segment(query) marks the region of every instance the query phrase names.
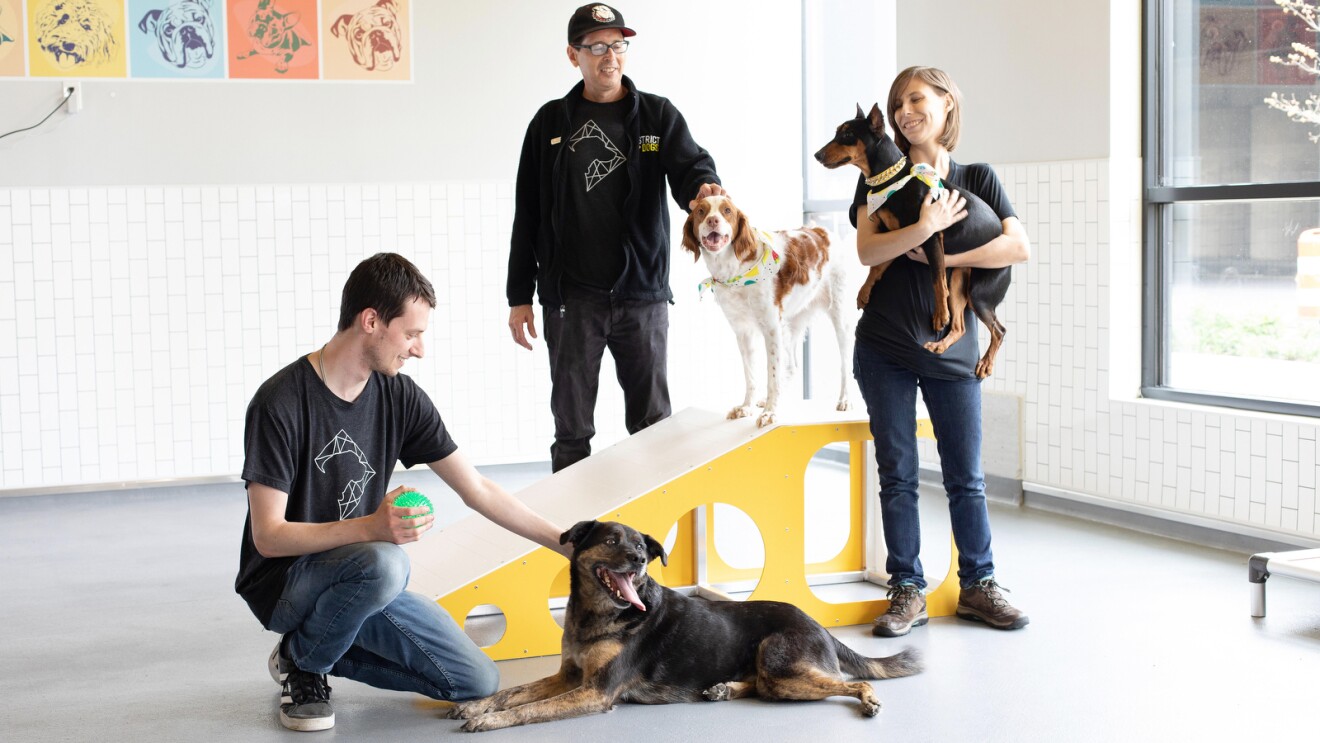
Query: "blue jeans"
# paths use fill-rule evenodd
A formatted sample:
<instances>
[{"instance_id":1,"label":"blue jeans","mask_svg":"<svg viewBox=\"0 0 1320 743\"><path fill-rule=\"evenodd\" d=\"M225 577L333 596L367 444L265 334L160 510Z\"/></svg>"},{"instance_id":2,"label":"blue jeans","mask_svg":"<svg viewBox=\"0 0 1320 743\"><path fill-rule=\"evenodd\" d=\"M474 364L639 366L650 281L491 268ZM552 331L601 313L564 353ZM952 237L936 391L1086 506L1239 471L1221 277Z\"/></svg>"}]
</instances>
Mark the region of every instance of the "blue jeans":
<instances>
[{"instance_id":1,"label":"blue jeans","mask_svg":"<svg viewBox=\"0 0 1320 743\"><path fill-rule=\"evenodd\" d=\"M909 582L923 589L927 586L919 557L921 542L918 501L919 467L916 434L916 392L919 387L935 433L949 505L953 537L959 553L958 574L961 587L966 588L994 573L990 530L981 463L981 381L975 378L953 381L923 377L891 361L885 353L866 341L858 340L854 352L854 374L866 403L877 457L883 530L888 552L886 564L891 586Z\"/></svg>"},{"instance_id":2,"label":"blue jeans","mask_svg":"<svg viewBox=\"0 0 1320 743\"><path fill-rule=\"evenodd\" d=\"M404 590L410 574L410 559L399 546L380 541L349 545L299 558L289 570L284 590L267 629L289 635L288 654L299 670L345 677L379 688L415 692L438 700L460 700L487 696L498 690L499 674L495 665L436 602Z\"/></svg>"}]
</instances>

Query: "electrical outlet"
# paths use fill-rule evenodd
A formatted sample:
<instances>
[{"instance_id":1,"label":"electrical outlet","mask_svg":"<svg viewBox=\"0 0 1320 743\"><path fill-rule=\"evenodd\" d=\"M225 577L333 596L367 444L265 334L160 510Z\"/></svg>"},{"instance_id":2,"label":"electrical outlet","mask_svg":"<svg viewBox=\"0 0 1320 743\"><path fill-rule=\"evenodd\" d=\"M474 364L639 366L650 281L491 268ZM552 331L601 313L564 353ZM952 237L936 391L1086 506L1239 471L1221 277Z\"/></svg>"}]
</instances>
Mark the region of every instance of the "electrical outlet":
<instances>
[{"instance_id":1,"label":"electrical outlet","mask_svg":"<svg viewBox=\"0 0 1320 743\"><path fill-rule=\"evenodd\" d=\"M82 97L82 85L80 81L66 81L63 83L62 94L68 95L66 103L66 110L68 114L74 114L80 112L83 104Z\"/></svg>"}]
</instances>

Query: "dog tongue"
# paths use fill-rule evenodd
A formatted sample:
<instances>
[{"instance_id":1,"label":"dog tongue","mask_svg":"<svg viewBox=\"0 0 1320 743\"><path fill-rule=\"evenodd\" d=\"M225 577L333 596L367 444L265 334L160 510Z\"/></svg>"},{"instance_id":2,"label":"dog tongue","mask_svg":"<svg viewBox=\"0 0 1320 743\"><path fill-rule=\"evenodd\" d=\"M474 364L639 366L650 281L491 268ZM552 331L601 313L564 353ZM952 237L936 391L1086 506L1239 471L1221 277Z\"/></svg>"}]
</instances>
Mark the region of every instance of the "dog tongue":
<instances>
[{"instance_id":1,"label":"dog tongue","mask_svg":"<svg viewBox=\"0 0 1320 743\"><path fill-rule=\"evenodd\" d=\"M646 607L640 599L632 584L631 576L628 574L620 574L609 570L615 586L623 597L626 600L641 611L646 611Z\"/></svg>"}]
</instances>

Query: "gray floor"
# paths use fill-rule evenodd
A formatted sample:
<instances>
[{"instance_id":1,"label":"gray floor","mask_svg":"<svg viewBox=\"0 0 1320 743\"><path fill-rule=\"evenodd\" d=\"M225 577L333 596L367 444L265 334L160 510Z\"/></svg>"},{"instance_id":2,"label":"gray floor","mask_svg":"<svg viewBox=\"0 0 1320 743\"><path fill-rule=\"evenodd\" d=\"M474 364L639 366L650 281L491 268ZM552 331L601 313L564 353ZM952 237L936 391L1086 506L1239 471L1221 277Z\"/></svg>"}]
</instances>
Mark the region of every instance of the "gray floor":
<instances>
[{"instance_id":1,"label":"gray floor","mask_svg":"<svg viewBox=\"0 0 1320 743\"><path fill-rule=\"evenodd\" d=\"M1320 729L1320 585L1276 577L1269 585L1269 617L1255 621L1248 616L1246 557L1029 509L992 507L999 575L1033 623L1021 632L1004 633L945 617L897 641L872 638L865 627L842 628L836 634L860 652L883 656L911 643L925 652L927 671L916 677L875 683L885 708L877 719L861 718L851 698L815 703L771 703L755 700L660 707L624 705L607 715L482 734L480 741L581 741L621 737L650 742L737 739L750 733L765 741L825 740L954 741L1255 741L1316 740ZM238 741L291 740L274 713L278 694L264 667L274 636L261 629L231 588L246 505L240 484L0 499L0 741ZM317 739L414 741L461 735L436 702L332 678L338 725ZM553 673L554 657L500 663L505 686ZM426 472L399 478L424 488L448 519L463 515L461 505ZM513 490L543 473L537 468L497 468L491 473ZM924 498L937 515L940 498Z\"/></svg>"}]
</instances>

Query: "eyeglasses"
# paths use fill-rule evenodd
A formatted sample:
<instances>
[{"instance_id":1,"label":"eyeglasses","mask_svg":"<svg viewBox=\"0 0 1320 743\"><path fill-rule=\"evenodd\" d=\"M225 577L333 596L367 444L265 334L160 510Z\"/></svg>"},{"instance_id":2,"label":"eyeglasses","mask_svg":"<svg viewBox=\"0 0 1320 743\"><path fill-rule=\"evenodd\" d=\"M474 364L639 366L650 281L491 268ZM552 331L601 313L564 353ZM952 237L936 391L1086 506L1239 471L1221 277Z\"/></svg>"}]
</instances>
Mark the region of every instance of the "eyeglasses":
<instances>
[{"instance_id":1,"label":"eyeglasses","mask_svg":"<svg viewBox=\"0 0 1320 743\"><path fill-rule=\"evenodd\" d=\"M589 45L579 44L572 44L573 48L580 50L588 48L593 56L604 56L607 50L611 50L616 54L621 55L626 53L630 42L627 40L620 40L610 44L600 42Z\"/></svg>"}]
</instances>

